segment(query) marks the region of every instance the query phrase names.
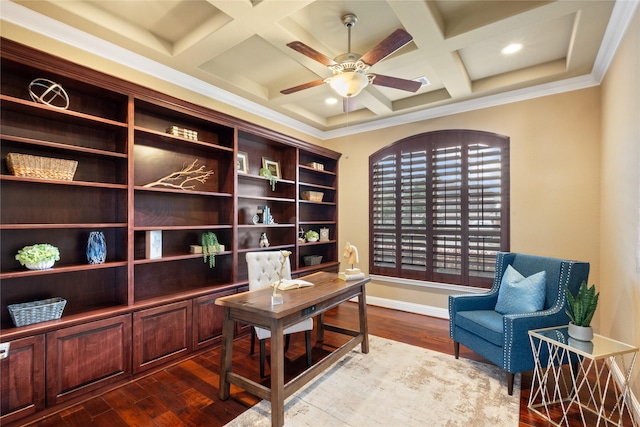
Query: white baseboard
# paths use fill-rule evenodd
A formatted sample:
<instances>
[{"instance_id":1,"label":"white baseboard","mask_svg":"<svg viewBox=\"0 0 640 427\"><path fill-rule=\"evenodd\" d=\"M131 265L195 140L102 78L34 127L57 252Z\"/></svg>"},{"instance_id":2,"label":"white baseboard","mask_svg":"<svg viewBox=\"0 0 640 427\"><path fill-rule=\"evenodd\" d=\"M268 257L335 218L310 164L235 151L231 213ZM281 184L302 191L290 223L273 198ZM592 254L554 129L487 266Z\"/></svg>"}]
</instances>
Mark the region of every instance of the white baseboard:
<instances>
[{"instance_id":1,"label":"white baseboard","mask_svg":"<svg viewBox=\"0 0 640 427\"><path fill-rule=\"evenodd\" d=\"M631 409L633 411L633 415L635 420L640 420L640 403L636 397L633 393L634 392L630 392L629 400Z\"/></svg>"},{"instance_id":2,"label":"white baseboard","mask_svg":"<svg viewBox=\"0 0 640 427\"><path fill-rule=\"evenodd\" d=\"M401 301L378 297L367 296L367 304L387 308L435 317L445 319L449 319L448 309Z\"/></svg>"},{"instance_id":3,"label":"white baseboard","mask_svg":"<svg viewBox=\"0 0 640 427\"><path fill-rule=\"evenodd\" d=\"M627 401L635 421L640 420L640 403L636 397L630 389L628 390ZM614 380L616 383L619 389L622 389L622 385L624 382L624 374L616 362L613 363L607 362L609 368L612 372Z\"/></svg>"}]
</instances>

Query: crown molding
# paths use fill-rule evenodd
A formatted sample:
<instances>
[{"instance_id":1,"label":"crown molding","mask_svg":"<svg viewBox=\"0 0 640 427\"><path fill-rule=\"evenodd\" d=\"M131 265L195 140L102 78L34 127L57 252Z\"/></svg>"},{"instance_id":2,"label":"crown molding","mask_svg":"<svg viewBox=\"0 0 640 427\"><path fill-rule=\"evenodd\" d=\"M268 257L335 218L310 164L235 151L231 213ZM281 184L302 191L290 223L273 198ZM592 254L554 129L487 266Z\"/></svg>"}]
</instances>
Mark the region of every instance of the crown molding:
<instances>
[{"instance_id":1,"label":"crown molding","mask_svg":"<svg viewBox=\"0 0 640 427\"><path fill-rule=\"evenodd\" d=\"M547 96L596 86L600 84L638 7L640 0L617 0L610 19L593 68L590 74L555 82L449 104L356 125L349 125L339 129L323 131L241 97L191 76L154 61L31 10L8 0L2 0L2 20L127 67L194 92L207 96L217 101L278 123L300 132L321 140L326 140L415 122Z\"/></svg>"}]
</instances>

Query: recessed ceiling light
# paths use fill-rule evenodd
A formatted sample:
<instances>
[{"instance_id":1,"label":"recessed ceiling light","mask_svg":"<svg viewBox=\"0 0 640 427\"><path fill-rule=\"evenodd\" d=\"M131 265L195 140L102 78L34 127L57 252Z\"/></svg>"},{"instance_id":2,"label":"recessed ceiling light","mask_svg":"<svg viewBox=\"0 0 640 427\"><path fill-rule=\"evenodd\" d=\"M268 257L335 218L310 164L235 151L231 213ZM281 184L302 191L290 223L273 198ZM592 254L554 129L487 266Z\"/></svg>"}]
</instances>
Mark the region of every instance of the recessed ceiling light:
<instances>
[{"instance_id":1,"label":"recessed ceiling light","mask_svg":"<svg viewBox=\"0 0 640 427\"><path fill-rule=\"evenodd\" d=\"M501 51L502 54L507 55L513 54L521 50L523 46L521 43L512 43L503 48Z\"/></svg>"},{"instance_id":2,"label":"recessed ceiling light","mask_svg":"<svg viewBox=\"0 0 640 427\"><path fill-rule=\"evenodd\" d=\"M338 100L336 98L330 97L332 98L327 98L325 101L326 104L331 105L337 104Z\"/></svg>"}]
</instances>

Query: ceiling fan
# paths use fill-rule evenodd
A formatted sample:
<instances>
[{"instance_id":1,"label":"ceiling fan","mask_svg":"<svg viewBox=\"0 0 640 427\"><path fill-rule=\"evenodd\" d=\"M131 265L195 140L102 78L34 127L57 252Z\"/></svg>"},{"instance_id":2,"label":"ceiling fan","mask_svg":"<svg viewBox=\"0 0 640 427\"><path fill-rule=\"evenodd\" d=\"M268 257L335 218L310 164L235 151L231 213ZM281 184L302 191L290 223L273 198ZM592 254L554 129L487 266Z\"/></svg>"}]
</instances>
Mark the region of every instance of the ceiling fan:
<instances>
[{"instance_id":1,"label":"ceiling fan","mask_svg":"<svg viewBox=\"0 0 640 427\"><path fill-rule=\"evenodd\" d=\"M367 73L370 67L382 60L410 42L413 38L409 33L402 29L396 30L372 49L363 55L351 52L351 28L357 23L357 16L353 14L347 14L342 17L342 23L348 28L348 52L332 59L299 41L289 42L287 46L304 55L328 67L334 73L330 78L316 80L280 91L284 94L289 94L327 83L343 98L344 112L353 111L354 103L349 101L370 84L384 86L412 92L416 92L421 86L421 82L377 74L371 74Z\"/></svg>"}]
</instances>

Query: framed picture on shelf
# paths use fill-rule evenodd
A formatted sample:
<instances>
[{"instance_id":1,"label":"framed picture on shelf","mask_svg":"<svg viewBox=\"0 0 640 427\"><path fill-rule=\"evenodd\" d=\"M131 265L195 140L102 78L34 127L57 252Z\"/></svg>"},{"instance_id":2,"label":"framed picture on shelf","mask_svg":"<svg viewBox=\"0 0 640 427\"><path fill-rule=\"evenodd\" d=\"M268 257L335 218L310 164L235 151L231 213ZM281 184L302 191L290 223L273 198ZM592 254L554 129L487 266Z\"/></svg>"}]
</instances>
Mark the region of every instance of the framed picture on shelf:
<instances>
[{"instance_id":1,"label":"framed picture on shelf","mask_svg":"<svg viewBox=\"0 0 640 427\"><path fill-rule=\"evenodd\" d=\"M148 259L157 259L162 258L162 230L150 230L146 231L145 242L145 257Z\"/></svg>"},{"instance_id":2,"label":"framed picture on shelf","mask_svg":"<svg viewBox=\"0 0 640 427\"><path fill-rule=\"evenodd\" d=\"M237 162L237 171L245 174L249 173L248 160L248 154L245 152L238 151Z\"/></svg>"},{"instance_id":3,"label":"framed picture on shelf","mask_svg":"<svg viewBox=\"0 0 640 427\"><path fill-rule=\"evenodd\" d=\"M263 168L268 169L273 177L280 179L282 178L280 168L280 163L277 161L271 160L267 158L263 157L262 160Z\"/></svg>"}]
</instances>

